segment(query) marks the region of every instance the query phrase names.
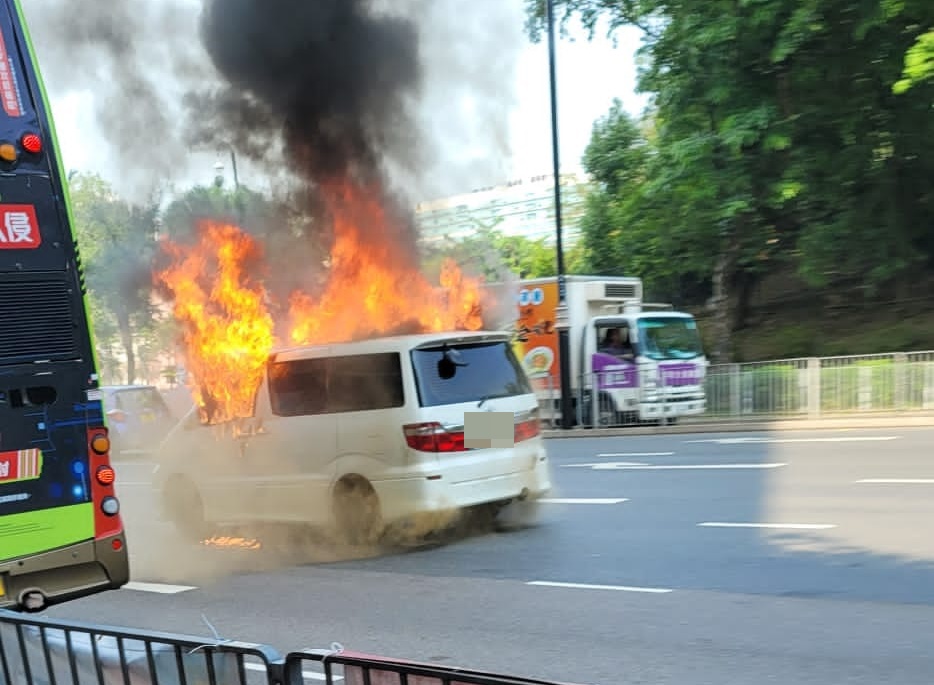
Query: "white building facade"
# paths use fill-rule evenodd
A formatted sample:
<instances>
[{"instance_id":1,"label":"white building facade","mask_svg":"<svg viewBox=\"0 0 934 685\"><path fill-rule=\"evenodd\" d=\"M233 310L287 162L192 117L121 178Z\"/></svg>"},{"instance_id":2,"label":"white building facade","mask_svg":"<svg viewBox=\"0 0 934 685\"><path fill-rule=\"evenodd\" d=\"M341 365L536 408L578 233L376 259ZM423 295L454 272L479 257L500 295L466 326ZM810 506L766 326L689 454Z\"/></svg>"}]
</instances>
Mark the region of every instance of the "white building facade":
<instances>
[{"instance_id":1,"label":"white building facade","mask_svg":"<svg viewBox=\"0 0 934 685\"><path fill-rule=\"evenodd\" d=\"M555 204L553 174L542 174L535 176L515 179L501 185L477 189L471 192L445 198L419 203L416 208L416 219L421 239L428 244L465 239L486 228L497 230L506 235L522 236L534 240L542 239L549 244L555 243ZM585 206L585 199L591 185L581 171L561 175L561 199L563 235L566 245L572 245L580 234L580 222Z\"/></svg>"}]
</instances>

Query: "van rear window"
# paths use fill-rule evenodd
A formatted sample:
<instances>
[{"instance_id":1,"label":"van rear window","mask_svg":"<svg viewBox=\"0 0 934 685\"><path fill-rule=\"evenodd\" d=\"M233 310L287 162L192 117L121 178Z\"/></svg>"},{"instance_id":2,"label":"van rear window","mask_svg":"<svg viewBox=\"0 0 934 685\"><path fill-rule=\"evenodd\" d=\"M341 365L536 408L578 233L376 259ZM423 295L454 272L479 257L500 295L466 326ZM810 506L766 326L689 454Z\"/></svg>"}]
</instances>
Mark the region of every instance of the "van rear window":
<instances>
[{"instance_id":1,"label":"van rear window","mask_svg":"<svg viewBox=\"0 0 934 685\"><path fill-rule=\"evenodd\" d=\"M452 378L441 378L437 364L444 356L444 347L415 350L411 353L420 403L423 407L479 401L484 398L490 399L528 394L533 392L524 372L510 345L502 341L451 345L450 349L456 352L457 371Z\"/></svg>"}]
</instances>

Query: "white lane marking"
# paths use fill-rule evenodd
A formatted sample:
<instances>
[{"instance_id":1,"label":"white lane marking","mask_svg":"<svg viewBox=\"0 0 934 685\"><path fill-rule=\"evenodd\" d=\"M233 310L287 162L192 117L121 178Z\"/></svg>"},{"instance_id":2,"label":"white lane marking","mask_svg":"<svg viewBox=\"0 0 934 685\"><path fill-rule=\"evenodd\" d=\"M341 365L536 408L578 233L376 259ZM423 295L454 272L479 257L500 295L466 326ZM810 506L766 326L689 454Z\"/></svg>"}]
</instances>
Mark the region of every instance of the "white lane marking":
<instances>
[{"instance_id":1,"label":"white lane marking","mask_svg":"<svg viewBox=\"0 0 934 685\"><path fill-rule=\"evenodd\" d=\"M901 436L860 436L858 437L837 437L815 438L763 438L751 437L708 439L703 439L684 441L688 443L740 444L771 443L817 443L850 442L865 442L888 441L899 439Z\"/></svg>"},{"instance_id":2,"label":"white lane marking","mask_svg":"<svg viewBox=\"0 0 934 685\"><path fill-rule=\"evenodd\" d=\"M602 468L619 468L629 466L649 466L649 464L641 462L597 462L595 463L586 463L564 464L560 465L561 467L568 468L582 467L591 468L601 467Z\"/></svg>"},{"instance_id":3,"label":"white lane marking","mask_svg":"<svg viewBox=\"0 0 934 685\"><path fill-rule=\"evenodd\" d=\"M747 523L725 522L703 522L696 525L700 527L746 528L786 529L798 529L809 530L828 529L835 528L837 524L806 524L784 523Z\"/></svg>"},{"instance_id":4,"label":"white lane marking","mask_svg":"<svg viewBox=\"0 0 934 685\"><path fill-rule=\"evenodd\" d=\"M594 470L695 470L718 469L771 469L786 466L786 463L751 463L715 464L673 465L675 464L652 465L624 462L599 462L597 463L571 464L561 465L563 467L588 467Z\"/></svg>"},{"instance_id":5,"label":"white lane marking","mask_svg":"<svg viewBox=\"0 0 934 685\"><path fill-rule=\"evenodd\" d=\"M549 498L545 499L539 499L538 502L549 504L616 504L629 501L627 498L620 498L616 499L608 498Z\"/></svg>"},{"instance_id":6,"label":"white lane marking","mask_svg":"<svg viewBox=\"0 0 934 685\"><path fill-rule=\"evenodd\" d=\"M643 452L639 453L599 453L597 457L613 457L617 458L622 457L645 457L668 456L673 456L675 452Z\"/></svg>"},{"instance_id":7,"label":"white lane marking","mask_svg":"<svg viewBox=\"0 0 934 685\"><path fill-rule=\"evenodd\" d=\"M673 589L663 588L637 587L632 586L602 585L563 582L543 581L531 581L526 583L527 585L579 589L609 590L618 591L646 593L660 594L673 592Z\"/></svg>"},{"instance_id":8,"label":"white lane marking","mask_svg":"<svg viewBox=\"0 0 934 685\"><path fill-rule=\"evenodd\" d=\"M877 478L875 479L863 479L855 481L857 483L892 484L934 484L934 478Z\"/></svg>"},{"instance_id":9,"label":"white lane marking","mask_svg":"<svg viewBox=\"0 0 934 685\"><path fill-rule=\"evenodd\" d=\"M302 678L306 680L318 680L325 681L327 676L323 673L302 670ZM266 672L266 664L249 662L251 663L244 663L244 667L245 669L257 672ZM333 675L332 680L336 681L343 680L343 676Z\"/></svg>"},{"instance_id":10,"label":"white lane marking","mask_svg":"<svg viewBox=\"0 0 934 685\"><path fill-rule=\"evenodd\" d=\"M130 581L123 586L124 589L131 590L164 594L175 594L196 589L198 589L194 586L175 585L169 584L153 583Z\"/></svg>"}]
</instances>

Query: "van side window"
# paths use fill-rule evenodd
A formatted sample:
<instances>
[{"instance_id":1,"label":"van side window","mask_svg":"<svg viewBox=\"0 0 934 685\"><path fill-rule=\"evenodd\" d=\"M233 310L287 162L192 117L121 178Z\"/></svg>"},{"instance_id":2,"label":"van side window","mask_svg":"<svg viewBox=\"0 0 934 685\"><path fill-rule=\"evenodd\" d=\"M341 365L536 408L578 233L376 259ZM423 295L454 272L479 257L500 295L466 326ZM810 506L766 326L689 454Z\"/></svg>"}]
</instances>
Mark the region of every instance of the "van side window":
<instances>
[{"instance_id":1,"label":"van side window","mask_svg":"<svg viewBox=\"0 0 934 685\"><path fill-rule=\"evenodd\" d=\"M396 353L380 353L376 354L336 357L329 359L328 374L328 412L332 413L377 410L404 406L404 400L400 355Z\"/></svg>"},{"instance_id":2,"label":"van side window","mask_svg":"<svg viewBox=\"0 0 934 685\"><path fill-rule=\"evenodd\" d=\"M303 359L286 362L275 362L269 365L268 373L271 409L274 414L280 416L290 416L313 415L326 413L327 400L326 371L326 359Z\"/></svg>"},{"instance_id":3,"label":"van side window","mask_svg":"<svg viewBox=\"0 0 934 685\"><path fill-rule=\"evenodd\" d=\"M400 358L398 353L374 354L298 360L272 363L268 371L271 410L279 416L315 415L384 409L404 406L404 400Z\"/></svg>"}]
</instances>

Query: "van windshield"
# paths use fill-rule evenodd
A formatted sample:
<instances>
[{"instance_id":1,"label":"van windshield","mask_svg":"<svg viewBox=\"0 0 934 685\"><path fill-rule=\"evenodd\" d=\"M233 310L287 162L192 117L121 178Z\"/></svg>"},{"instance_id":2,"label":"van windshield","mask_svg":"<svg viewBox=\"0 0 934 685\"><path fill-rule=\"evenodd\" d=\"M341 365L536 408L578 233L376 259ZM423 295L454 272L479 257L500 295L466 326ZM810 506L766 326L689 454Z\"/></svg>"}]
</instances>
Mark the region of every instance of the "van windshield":
<instances>
[{"instance_id":1,"label":"van windshield","mask_svg":"<svg viewBox=\"0 0 934 685\"><path fill-rule=\"evenodd\" d=\"M457 371L452 378L442 378L438 369L438 363L443 357L444 347L425 348L411 351L420 403L423 407L462 403L527 394L534 392L510 345L504 341L462 344L451 344L448 348L456 352Z\"/></svg>"}]
</instances>

